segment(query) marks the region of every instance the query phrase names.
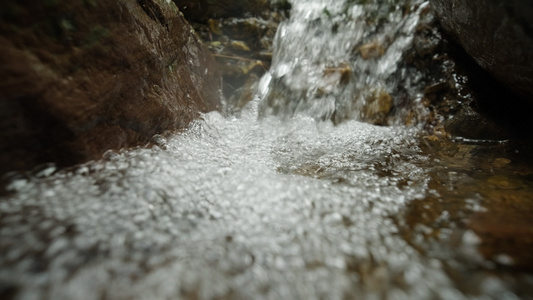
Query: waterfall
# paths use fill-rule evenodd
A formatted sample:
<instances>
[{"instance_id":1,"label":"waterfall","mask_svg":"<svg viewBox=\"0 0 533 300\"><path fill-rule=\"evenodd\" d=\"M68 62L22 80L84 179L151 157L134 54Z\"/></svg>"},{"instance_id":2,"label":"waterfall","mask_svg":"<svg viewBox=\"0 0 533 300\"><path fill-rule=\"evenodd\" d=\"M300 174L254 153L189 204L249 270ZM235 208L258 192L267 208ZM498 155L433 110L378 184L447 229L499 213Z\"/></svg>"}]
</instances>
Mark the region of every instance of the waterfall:
<instances>
[{"instance_id":1,"label":"waterfall","mask_svg":"<svg viewBox=\"0 0 533 300\"><path fill-rule=\"evenodd\" d=\"M294 3L290 19L281 24L276 35L274 57L270 71L261 83L267 85L260 96L261 100L260 109L261 115L279 115L283 117L290 117L300 113L307 114L318 120L333 120L336 124L349 119L381 124L402 124L406 115L405 110L420 106L420 86L408 86L410 101L401 108L400 101L393 97L399 85L406 86L414 82L419 74L406 72L403 59L405 52L413 48L413 38L422 12L427 9L428 1L298 1ZM394 106L395 112L391 112Z\"/></svg>"},{"instance_id":2,"label":"waterfall","mask_svg":"<svg viewBox=\"0 0 533 300\"><path fill-rule=\"evenodd\" d=\"M278 30L272 68L259 82L255 99L244 108L240 116L223 116L219 111L205 114L185 131L169 137L155 136L153 147L107 152L102 159L64 170L48 165L35 172L13 175L7 187L9 194L0 198L0 290L13 291L15 299L375 299L502 299L516 299L497 277L479 275L469 287L470 294L458 289L455 265L414 247L411 242L442 234L438 229L420 226L409 239L400 234L400 226L406 223L405 211L408 204L440 195L430 187L428 173L435 162L420 149L420 128L405 125L409 109L425 113L420 103L419 74L405 69L404 54L412 48L413 36L422 13L427 13L427 2L418 0L294 0L291 16ZM479 237L467 230L457 246L474 260L480 260L475 248ZM399 88L407 91L408 101L399 99L396 93ZM475 198L468 201L473 206L479 206Z\"/></svg>"}]
</instances>

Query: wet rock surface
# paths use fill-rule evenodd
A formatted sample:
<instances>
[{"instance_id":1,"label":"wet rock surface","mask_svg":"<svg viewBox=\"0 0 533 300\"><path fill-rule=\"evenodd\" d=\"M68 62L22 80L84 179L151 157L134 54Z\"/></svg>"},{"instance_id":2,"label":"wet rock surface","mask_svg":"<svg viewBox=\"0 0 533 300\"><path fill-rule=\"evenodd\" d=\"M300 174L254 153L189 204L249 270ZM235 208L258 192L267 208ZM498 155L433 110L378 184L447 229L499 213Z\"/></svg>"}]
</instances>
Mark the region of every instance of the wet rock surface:
<instances>
[{"instance_id":1,"label":"wet rock surface","mask_svg":"<svg viewBox=\"0 0 533 300\"><path fill-rule=\"evenodd\" d=\"M0 133L1 145L0 172L32 168L36 164L53 161L62 166L99 158L105 150L146 144L154 134L183 128L200 113L219 108L220 78L212 58L201 44L189 25L173 4L156 0L122 1L4 1L0 13L0 75L3 79L0 94Z\"/></svg>"},{"instance_id":2,"label":"wet rock surface","mask_svg":"<svg viewBox=\"0 0 533 300\"><path fill-rule=\"evenodd\" d=\"M404 115L405 123L410 124L424 122L428 130L438 135L448 135L455 138L483 141L501 141L511 139L530 141L533 127L529 112L533 109L533 105L516 94L505 85L497 80L477 64L470 56L440 25L434 13L434 9L431 5L422 15L421 21L418 25L414 36L413 47L404 54L404 68L410 73L421 74L407 85L401 85L392 93L396 99L394 111L401 111L402 107L411 106ZM412 97L406 90L418 85L422 94L421 102L426 109L426 114L420 112L420 108L409 104ZM402 76L402 72L397 72L396 76Z\"/></svg>"},{"instance_id":3,"label":"wet rock surface","mask_svg":"<svg viewBox=\"0 0 533 300\"><path fill-rule=\"evenodd\" d=\"M482 67L488 71L496 78L527 100L532 101L533 97L533 34L531 22L533 18L533 3L527 0L497 1L486 0L480 1L454 0L431 0L432 5L439 18L442 25L465 49L476 61Z\"/></svg>"},{"instance_id":4,"label":"wet rock surface","mask_svg":"<svg viewBox=\"0 0 533 300\"><path fill-rule=\"evenodd\" d=\"M223 92L227 102L227 110L231 113L235 113L241 110L243 106L251 100L251 94L255 85L263 74L270 68L272 57L272 47L275 34L280 23L288 17L291 5L286 1L245 0L239 1L197 1L175 0L175 2L190 22L216 59L220 66L223 73Z\"/></svg>"},{"instance_id":5,"label":"wet rock surface","mask_svg":"<svg viewBox=\"0 0 533 300\"><path fill-rule=\"evenodd\" d=\"M528 228L533 226L531 219L532 203L531 176L533 169L531 152L533 124L530 117L532 106L482 69L437 23L434 14L429 13L425 22L418 28L413 47L405 56L407 68L422 73L423 101L429 112L422 120L429 135L422 137L421 146L430 160L428 185L435 193L409 204L405 214L397 220L403 226L402 233L410 243L422 253L446 260L446 269L462 291L473 294L510 287L515 288L520 299L528 299L532 291L530 274L533 258L530 251L532 235ZM493 283L480 290L472 289L472 282L481 282L487 280ZM501 281L507 277L515 278L513 282Z\"/></svg>"}]
</instances>

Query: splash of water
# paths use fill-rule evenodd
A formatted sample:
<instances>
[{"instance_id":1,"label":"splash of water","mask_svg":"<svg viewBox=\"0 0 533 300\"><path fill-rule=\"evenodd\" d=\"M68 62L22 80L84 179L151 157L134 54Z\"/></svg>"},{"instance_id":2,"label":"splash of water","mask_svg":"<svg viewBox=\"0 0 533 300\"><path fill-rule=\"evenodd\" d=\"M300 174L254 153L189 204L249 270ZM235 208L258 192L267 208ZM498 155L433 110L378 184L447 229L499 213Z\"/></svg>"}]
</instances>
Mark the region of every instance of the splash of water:
<instances>
[{"instance_id":1,"label":"splash of water","mask_svg":"<svg viewBox=\"0 0 533 300\"><path fill-rule=\"evenodd\" d=\"M0 279L15 286L22 286L21 299L41 298L52 299L134 298L153 299L198 297L204 300L223 297L265 299L296 298L317 299L325 296L336 299L357 295L369 299L382 293L410 299L453 293L454 289L436 262L424 259L397 235L397 228L389 217L398 213L407 201L423 197L427 190L424 171L416 165L425 160L417 154L416 131L378 127L353 121L335 127L328 123L318 124L310 117L299 117L283 122L276 118L268 118L256 123L256 114L250 109L240 118L224 118L216 112L205 115L203 121L195 122L187 132L165 141L159 137L160 147L108 153L106 159L43 178L19 178L9 186L16 194L0 202L2 253Z\"/></svg>"}]
</instances>

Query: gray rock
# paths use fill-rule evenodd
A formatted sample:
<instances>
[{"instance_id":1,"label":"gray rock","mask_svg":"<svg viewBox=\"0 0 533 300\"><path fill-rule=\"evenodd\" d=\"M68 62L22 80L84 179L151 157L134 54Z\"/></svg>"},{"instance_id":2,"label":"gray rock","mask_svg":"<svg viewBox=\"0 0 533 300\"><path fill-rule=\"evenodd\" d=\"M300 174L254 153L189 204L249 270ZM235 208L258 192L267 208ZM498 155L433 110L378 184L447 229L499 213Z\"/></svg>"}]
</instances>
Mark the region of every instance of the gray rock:
<instances>
[{"instance_id":1,"label":"gray rock","mask_svg":"<svg viewBox=\"0 0 533 300\"><path fill-rule=\"evenodd\" d=\"M469 55L473 57L480 66L523 98L533 103L533 22L533 2L529 0L480 0L476 1L466 0L431 0L432 5L444 29L462 45Z\"/></svg>"}]
</instances>

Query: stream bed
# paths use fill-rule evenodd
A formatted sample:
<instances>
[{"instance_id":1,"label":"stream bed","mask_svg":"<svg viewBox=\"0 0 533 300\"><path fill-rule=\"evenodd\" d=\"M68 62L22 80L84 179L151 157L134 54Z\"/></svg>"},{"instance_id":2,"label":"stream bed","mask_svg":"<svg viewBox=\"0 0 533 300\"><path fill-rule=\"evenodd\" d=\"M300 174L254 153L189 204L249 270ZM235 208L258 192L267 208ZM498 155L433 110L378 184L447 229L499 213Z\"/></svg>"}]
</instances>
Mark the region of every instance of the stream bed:
<instances>
[{"instance_id":1,"label":"stream bed","mask_svg":"<svg viewBox=\"0 0 533 300\"><path fill-rule=\"evenodd\" d=\"M192 123L187 130L169 137L154 136L151 147L105 152L103 159L60 171L51 163L29 173L12 173L6 188L8 193L0 198L0 299L517 299L532 299L533 291L533 225L533 169L522 148L507 140L453 140L427 131L422 121L430 114L422 99L423 75L403 68L403 54L413 47L413 33L428 11L428 1L373 1L293 0L291 17L281 24L275 39L272 67L257 84L253 100L235 113L210 112ZM392 99L400 86L405 92L402 104Z\"/></svg>"}]
</instances>

